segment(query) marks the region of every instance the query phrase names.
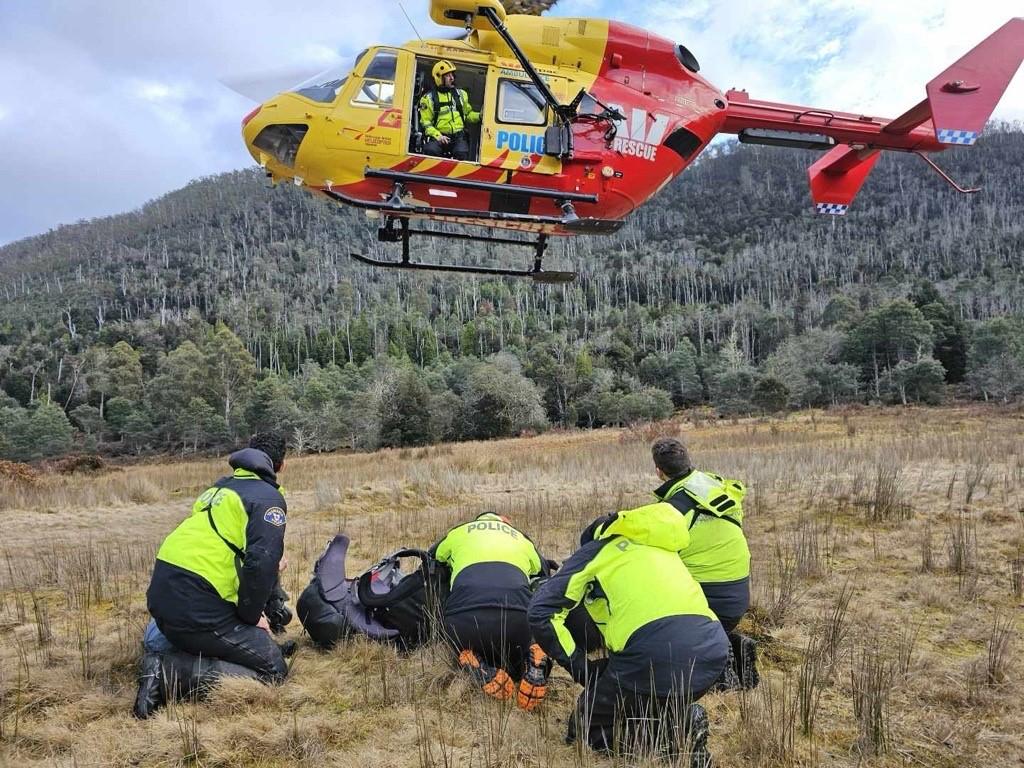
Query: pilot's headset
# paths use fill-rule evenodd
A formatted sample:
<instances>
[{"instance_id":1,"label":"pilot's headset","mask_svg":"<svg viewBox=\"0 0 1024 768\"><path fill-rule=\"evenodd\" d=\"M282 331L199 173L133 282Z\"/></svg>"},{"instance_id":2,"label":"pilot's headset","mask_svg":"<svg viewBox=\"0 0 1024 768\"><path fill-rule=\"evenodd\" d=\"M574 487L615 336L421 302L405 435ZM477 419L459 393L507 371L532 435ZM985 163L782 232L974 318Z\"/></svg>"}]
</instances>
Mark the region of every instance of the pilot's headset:
<instances>
[{"instance_id":1,"label":"pilot's headset","mask_svg":"<svg viewBox=\"0 0 1024 768\"><path fill-rule=\"evenodd\" d=\"M456 73L456 68L449 60L441 60L436 63L432 69L432 73L434 81L437 87L442 87L443 83L443 76L449 73Z\"/></svg>"}]
</instances>

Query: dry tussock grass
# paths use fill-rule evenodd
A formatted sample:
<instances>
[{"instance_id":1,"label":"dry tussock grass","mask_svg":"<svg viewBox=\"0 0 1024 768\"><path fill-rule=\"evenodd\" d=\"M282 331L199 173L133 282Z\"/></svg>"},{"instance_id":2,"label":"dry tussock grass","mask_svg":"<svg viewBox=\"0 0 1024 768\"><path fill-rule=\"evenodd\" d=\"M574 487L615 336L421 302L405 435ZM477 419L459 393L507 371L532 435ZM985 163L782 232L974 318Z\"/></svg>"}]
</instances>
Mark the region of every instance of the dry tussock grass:
<instances>
[{"instance_id":1,"label":"dry tussock grass","mask_svg":"<svg viewBox=\"0 0 1024 768\"><path fill-rule=\"evenodd\" d=\"M1018 415L979 410L859 410L725 423L696 419L663 427L687 440L699 465L748 482L747 529L754 555L755 601L745 629L762 640L764 686L754 693L709 695L713 748L720 766L942 766L1007 765L1024 759L1019 628L1024 538L1024 424ZM129 718L139 640L145 621L144 594L155 549L166 532L187 513L193 496L224 470L222 461L135 466L88 477L43 475L30 484L0 473L0 504L5 522L0 562L0 762L21 766L154 765L363 766L609 766L615 763L561 743L577 689L567 676L556 672L547 703L532 715L484 699L452 669L442 648L432 645L405 656L366 642L351 642L325 654L302 644L288 683L274 690L246 681L226 681L204 702L176 704L145 724ZM560 559L571 551L580 527L598 514L643 503L654 485L646 446L653 430L552 434L534 438L345 456L302 457L290 460L283 478L290 492L286 587L296 597L326 541L340 529L351 535L353 571L402 545L428 545L454 523L489 508L508 515L533 535L547 554Z\"/></svg>"}]
</instances>

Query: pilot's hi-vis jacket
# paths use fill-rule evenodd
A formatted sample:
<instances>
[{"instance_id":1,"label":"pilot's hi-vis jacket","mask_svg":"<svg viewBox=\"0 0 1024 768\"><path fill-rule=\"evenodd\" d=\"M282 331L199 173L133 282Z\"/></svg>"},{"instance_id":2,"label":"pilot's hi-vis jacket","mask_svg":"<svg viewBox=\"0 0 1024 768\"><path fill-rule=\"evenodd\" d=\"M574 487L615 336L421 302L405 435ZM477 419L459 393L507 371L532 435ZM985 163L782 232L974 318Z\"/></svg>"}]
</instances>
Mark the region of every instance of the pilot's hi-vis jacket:
<instances>
[{"instance_id":1,"label":"pilot's hi-vis jacket","mask_svg":"<svg viewBox=\"0 0 1024 768\"><path fill-rule=\"evenodd\" d=\"M437 139L442 135L451 136L462 132L467 124L478 124L481 118L480 113L473 110L467 92L462 89L440 89L430 91L422 96L419 103L420 122L426 135L432 139Z\"/></svg>"},{"instance_id":2,"label":"pilot's hi-vis jacket","mask_svg":"<svg viewBox=\"0 0 1024 768\"><path fill-rule=\"evenodd\" d=\"M728 658L729 641L696 582L678 555L689 544L690 536L683 518L670 504L658 504L620 512L610 518L610 525L590 529L594 539L582 545L534 595L528 613L532 634L545 651L582 683L588 675L585 649L577 647L564 622L570 610L582 602L603 636L610 655L606 674L614 675L627 689L662 696L688 691L694 693L705 691L720 675Z\"/></svg>"},{"instance_id":3,"label":"pilot's hi-vis jacket","mask_svg":"<svg viewBox=\"0 0 1024 768\"><path fill-rule=\"evenodd\" d=\"M451 591L445 606L445 613L449 615L471 610L491 608L526 611L531 596L530 579L547 573L547 566L531 539L497 514L485 512L472 521L452 528L429 552L436 560L449 566L451 570Z\"/></svg>"},{"instance_id":4,"label":"pilot's hi-vis jacket","mask_svg":"<svg viewBox=\"0 0 1024 768\"><path fill-rule=\"evenodd\" d=\"M239 621L254 625L259 621L278 576L278 568L283 552L287 507L269 457L262 451L246 448L232 454L228 459L234 473L219 480L196 499L191 514L164 541L159 550L147 598L148 608L155 619L179 629L208 629L230 621Z\"/></svg>"}]
</instances>

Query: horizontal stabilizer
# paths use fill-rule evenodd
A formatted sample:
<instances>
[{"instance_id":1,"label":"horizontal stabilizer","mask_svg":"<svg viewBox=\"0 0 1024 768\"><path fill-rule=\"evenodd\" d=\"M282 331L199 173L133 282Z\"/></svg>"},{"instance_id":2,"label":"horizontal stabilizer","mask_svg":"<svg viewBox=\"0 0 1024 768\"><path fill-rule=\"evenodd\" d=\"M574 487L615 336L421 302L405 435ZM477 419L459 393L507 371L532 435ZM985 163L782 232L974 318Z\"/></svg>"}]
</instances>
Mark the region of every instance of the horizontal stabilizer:
<instances>
[{"instance_id":1,"label":"horizontal stabilizer","mask_svg":"<svg viewBox=\"0 0 1024 768\"><path fill-rule=\"evenodd\" d=\"M854 149L848 146L839 146L829 152L811 166L808 171L812 196L817 212L832 215L845 215L850 205L860 190L880 155L879 151Z\"/></svg>"},{"instance_id":2,"label":"horizontal stabilizer","mask_svg":"<svg viewBox=\"0 0 1024 768\"><path fill-rule=\"evenodd\" d=\"M951 145L970 145L975 142L1024 58L1024 18L1014 18L1005 24L928 84L926 90L936 137L940 143Z\"/></svg>"}]
</instances>

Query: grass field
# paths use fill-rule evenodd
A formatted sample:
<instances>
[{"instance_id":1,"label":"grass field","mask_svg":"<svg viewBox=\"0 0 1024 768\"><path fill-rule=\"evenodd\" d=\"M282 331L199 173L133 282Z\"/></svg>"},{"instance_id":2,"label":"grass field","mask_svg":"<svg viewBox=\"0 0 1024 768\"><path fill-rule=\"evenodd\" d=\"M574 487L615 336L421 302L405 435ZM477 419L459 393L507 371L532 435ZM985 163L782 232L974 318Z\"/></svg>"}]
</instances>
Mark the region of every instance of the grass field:
<instances>
[{"instance_id":1,"label":"grass field","mask_svg":"<svg viewBox=\"0 0 1024 768\"><path fill-rule=\"evenodd\" d=\"M753 692L709 695L705 700L712 722L711 745L718 766L1024 766L1024 699L1019 636L1024 575L1024 420L1019 412L974 409L864 409L763 421L672 423L640 431L607 430L359 455L301 457L289 460L282 478L289 497L286 588L296 598L327 539L339 530L351 535L354 573L400 545L428 546L452 524L490 508L510 517L552 558L567 556L582 526L598 514L643 503L656 485L647 445L659 433L684 437L699 467L747 481L746 528L753 555L754 607L744 626L761 641L763 685ZM440 646L401 656L390 648L354 641L325 654L310 648L296 620L288 632L301 643L289 680L280 688L227 680L203 703L173 705L143 724L130 718L141 632L147 620L144 594L157 545L226 464L214 460L132 467L88 477L45 476L33 484L0 481L0 763L13 766L574 766L623 765L562 744L562 734L578 688L560 671L542 708L531 715L485 699L453 670Z\"/></svg>"}]
</instances>

